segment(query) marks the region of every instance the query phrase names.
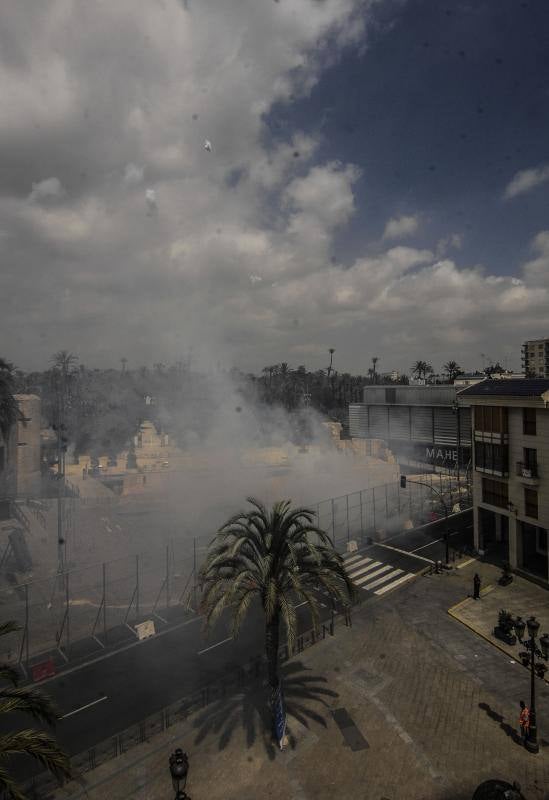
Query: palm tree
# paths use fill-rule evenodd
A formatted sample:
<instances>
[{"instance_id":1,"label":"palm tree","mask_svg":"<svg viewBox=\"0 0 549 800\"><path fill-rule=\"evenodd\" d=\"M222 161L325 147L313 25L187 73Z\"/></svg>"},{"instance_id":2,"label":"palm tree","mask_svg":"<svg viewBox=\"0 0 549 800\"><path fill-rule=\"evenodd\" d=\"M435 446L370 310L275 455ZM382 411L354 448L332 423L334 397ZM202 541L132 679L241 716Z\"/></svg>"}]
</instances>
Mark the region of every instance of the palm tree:
<instances>
[{"instance_id":1,"label":"palm tree","mask_svg":"<svg viewBox=\"0 0 549 800\"><path fill-rule=\"evenodd\" d=\"M333 356L335 349L333 348L329 348L330 359L330 363L327 372L328 379L329 378L332 370Z\"/></svg>"},{"instance_id":2,"label":"palm tree","mask_svg":"<svg viewBox=\"0 0 549 800\"><path fill-rule=\"evenodd\" d=\"M72 369L78 359L77 355L65 350L60 350L53 355L51 359L53 366L61 371L65 378L72 370Z\"/></svg>"},{"instance_id":3,"label":"palm tree","mask_svg":"<svg viewBox=\"0 0 549 800\"><path fill-rule=\"evenodd\" d=\"M377 379L376 366L379 359L378 357L372 357L372 370L373 382L377 384Z\"/></svg>"},{"instance_id":4,"label":"palm tree","mask_svg":"<svg viewBox=\"0 0 549 800\"><path fill-rule=\"evenodd\" d=\"M0 433L5 442L7 443L10 431L17 419L18 415L18 408L17 403L14 397L15 382L14 375L14 365L0 357Z\"/></svg>"},{"instance_id":5,"label":"palm tree","mask_svg":"<svg viewBox=\"0 0 549 800\"><path fill-rule=\"evenodd\" d=\"M232 636L237 635L242 622L254 599L260 600L265 617L266 631L265 642L273 728L275 723L275 703L281 704L281 686L279 676L279 648L280 622L284 623L289 652L294 650L297 634L296 602L303 601L308 605L315 630L319 623L318 600L313 590L322 587L348 607L355 596L355 588L345 569L342 557L335 551L327 533L313 525L314 512L305 508L291 508L291 501L277 501L270 511L258 500L248 497L252 510L236 513L220 529L210 545L208 554L200 572L200 584L204 591L201 606L205 616L205 628L209 629L227 607L232 612Z\"/></svg>"},{"instance_id":6,"label":"palm tree","mask_svg":"<svg viewBox=\"0 0 549 800\"><path fill-rule=\"evenodd\" d=\"M126 357L122 357L120 360L122 365L122 373L125 373L126 369L127 362L127 358Z\"/></svg>"},{"instance_id":7,"label":"palm tree","mask_svg":"<svg viewBox=\"0 0 549 800\"><path fill-rule=\"evenodd\" d=\"M460 365L454 360L451 360L444 364L443 368L447 375L450 381L454 381L462 372Z\"/></svg>"},{"instance_id":8,"label":"palm tree","mask_svg":"<svg viewBox=\"0 0 549 800\"><path fill-rule=\"evenodd\" d=\"M47 732L30 729L26 729L16 732L10 731L0 735L0 757L3 763L0 767L0 788L10 800L25 800L26 796L5 768L6 757L19 754L24 754L32 756L59 779L71 777L69 759L56 742ZM18 673L12 667L0 663L0 678L4 684L0 691L0 714L23 713L29 714L34 720L54 726L57 717L57 711L49 699L36 689L17 688ZM17 624L12 621L0 624L0 636L8 635L21 629Z\"/></svg>"},{"instance_id":9,"label":"palm tree","mask_svg":"<svg viewBox=\"0 0 549 800\"><path fill-rule=\"evenodd\" d=\"M413 375L416 375L417 378L421 378L425 379L427 375L433 373L432 365L427 362L422 360L417 360L414 364L411 369Z\"/></svg>"}]
</instances>

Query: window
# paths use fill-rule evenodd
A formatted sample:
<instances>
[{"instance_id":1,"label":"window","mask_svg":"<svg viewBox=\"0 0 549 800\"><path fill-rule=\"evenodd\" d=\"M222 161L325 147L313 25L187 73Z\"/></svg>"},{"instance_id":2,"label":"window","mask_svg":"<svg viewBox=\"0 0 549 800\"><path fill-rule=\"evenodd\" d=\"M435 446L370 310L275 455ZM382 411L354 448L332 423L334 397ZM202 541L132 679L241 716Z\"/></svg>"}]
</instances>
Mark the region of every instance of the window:
<instances>
[{"instance_id":1,"label":"window","mask_svg":"<svg viewBox=\"0 0 549 800\"><path fill-rule=\"evenodd\" d=\"M496 472L502 475L508 475L508 446L477 441L475 444L475 468L480 471L484 470L492 472Z\"/></svg>"},{"instance_id":2,"label":"window","mask_svg":"<svg viewBox=\"0 0 549 800\"><path fill-rule=\"evenodd\" d=\"M536 408L523 408L523 435L536 435Z\"/></svg>"},{"instance_id":3,"label":"window","mask_svg":"<svg viewBox=\"0 0 549 800\"><path fill-rule=\"evenodd\" d=\"M525 488L524 491L525 513L526 516L536 519L538 518L538 494L536 490Z\"/></svg>"},{"instance_id":4,"label":"window","mask_svg":"<svg viewBox=\"0 0 549 800\"><path fill-rule=\"evenodd\" d=\"M485 503L503 508L508 508L508 485L499 481L486 478L482 478L482 498Z\"/></svg>"},{"instance_id":5,"label":"window","mask_svg":"<svg viewBox=\"0 0 549 800\"><path fill-rule=\"evenodd\" d=\"M385 391L385 402L389 404L395 404L396 402L396 388L386 388Z\"/></svg>"},{"instance_id":6,"label":"window","mask_svg":"<svg viewBox=\"0 0 549 800\"><path fill-rule=\"evenodd\" d=\"M474 410L475 430L494 433L508 433L508 415L507 408L503 407L481 406L476 406Z\"/></svg>"}]
</instances>

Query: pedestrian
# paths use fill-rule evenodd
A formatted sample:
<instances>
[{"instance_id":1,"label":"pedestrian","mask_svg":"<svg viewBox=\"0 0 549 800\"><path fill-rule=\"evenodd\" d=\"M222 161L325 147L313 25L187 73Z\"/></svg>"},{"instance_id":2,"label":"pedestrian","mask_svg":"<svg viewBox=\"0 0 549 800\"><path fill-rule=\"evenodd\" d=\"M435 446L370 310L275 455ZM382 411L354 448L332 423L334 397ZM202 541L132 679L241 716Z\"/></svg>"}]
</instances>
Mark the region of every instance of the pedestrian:
<instances>
[{"instance_id":1,"label":"pedestrian","mask_svg":"<svg viewBox=\"0 0 549 800\"><path fill-rule=\"evenodd\" d=\"M480 598L480 593L481 581L480 576L476 573L475 573L473 582L474 586L474 592L473 596L475 600L481 599Z\"/></svg>"},{"instance_id":2,"label":"pedestrian","mask_svg":"<svg viewBox=\"0 0 549 800\"><path fill-rule=\"evenodd\" d=\"M525 743L527 740L529 735L530 719L530 714L529 709L521 699L520 704L521 709L519 717L519 722L521 734L521 738Z\"/></svg>"}]
</instances>

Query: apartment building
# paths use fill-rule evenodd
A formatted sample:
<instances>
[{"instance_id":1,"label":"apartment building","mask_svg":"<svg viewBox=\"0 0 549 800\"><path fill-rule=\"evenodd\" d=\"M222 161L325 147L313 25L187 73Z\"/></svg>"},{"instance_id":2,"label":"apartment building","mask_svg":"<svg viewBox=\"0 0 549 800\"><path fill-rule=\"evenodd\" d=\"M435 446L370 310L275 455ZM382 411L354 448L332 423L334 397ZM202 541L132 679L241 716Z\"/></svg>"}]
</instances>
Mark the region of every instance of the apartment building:
<instances>
[{"instance_id":1,"label":"apartment building","mask_svg":"<svg viewBox=\"0 0 549 800\"><path fill-rule=\"evenodd\" d=\"M544 338L540 339L525 341L522 347L522 364L524 372L527 377L536 377L549 378L549 338Z\"/></svg>"},{"instance_id":2,"label":"apartment building","mask_svg":"<svg viewBox=\"0 0 549 800\"><path fill-rule=\"evenodd\" d=\"M465 389L459 393L458 403L465 402L471 407L473 443L473 491L475 548L499 551L503 560L507 560L516 571L549 587L549 379L525 379L486 380Z\"/></svg>"}]
</instances>

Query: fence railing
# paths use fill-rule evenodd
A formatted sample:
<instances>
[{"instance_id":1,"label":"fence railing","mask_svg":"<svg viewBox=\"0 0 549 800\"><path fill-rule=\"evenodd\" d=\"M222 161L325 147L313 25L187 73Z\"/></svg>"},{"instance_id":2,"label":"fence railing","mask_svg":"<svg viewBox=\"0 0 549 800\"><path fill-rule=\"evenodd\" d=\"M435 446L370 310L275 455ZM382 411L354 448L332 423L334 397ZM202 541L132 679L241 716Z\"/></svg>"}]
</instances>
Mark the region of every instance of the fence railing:
<instances>
[{"instance_id":1,"label":"fence railing","mask_svg":"<svg viewBox=\"0 0 549 800\"><path fill-rule=\"evenodd\" d=\"M126 637L136 637L135 624L151 617L161 626L169 624L168 618L175 608L183 612L197 608L199 602L197 576L212 535L172 540L165 546L116 559L58 572L46 578L9 586L0 590L3 619L11 619L19 623L22 631L2 637L0 657L30 676L33 659L52 654L62 663L72 660L75 641L87 639L99 651L111 645L111 630L124 629ZM429 486L410 484L404 491L398 483L383 485L307 505L315 511L318 526L327 531L336 549L343 551L351 538L363 541L369 537L382 540L393 532L429 521L429 516L437 506ZM470 504L469 494L450 477L432 475L433 488L444 487L451 501L459 502L463 508ZM72 499L64 504L66 530L77 525L77 505L81 500Z\"/></svg>"},{"instance_id":2,"label":"fence railing","mask_svg":"<svg viewBox=\"0 0 549 800\"><path fill-rule=\"evenodd\" d=\"M105 763L117 758L133 748L147 741L173 726L186 720L194 713L215 702L231 696L254 683L265 679L267 675L267 664L265 656L259 655L216 680L198 688L184 697L108 738L89 749L70 758L74 778L91 771ZM289 658L302 652L328 636L335 634L335 626L343 624L351 626L351 616L349 612L342 615L332 614L331 619L320 624L318 629L309 629L297 638L296 648L293 654L289 652L287 644L282 645L279 650L280 663L285 663ZM45 800L60 784L51 773L42 772L32 777L25 785L24 789L27 796L33 800ZM2 800L7 800L7 796L2 796Z\"/></svg>"}]
</instances>

